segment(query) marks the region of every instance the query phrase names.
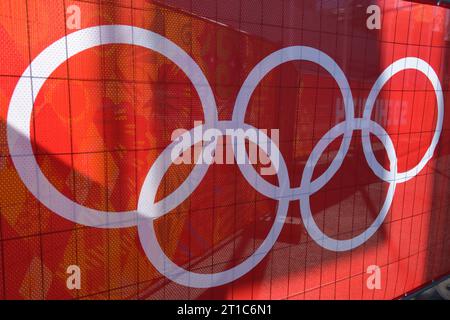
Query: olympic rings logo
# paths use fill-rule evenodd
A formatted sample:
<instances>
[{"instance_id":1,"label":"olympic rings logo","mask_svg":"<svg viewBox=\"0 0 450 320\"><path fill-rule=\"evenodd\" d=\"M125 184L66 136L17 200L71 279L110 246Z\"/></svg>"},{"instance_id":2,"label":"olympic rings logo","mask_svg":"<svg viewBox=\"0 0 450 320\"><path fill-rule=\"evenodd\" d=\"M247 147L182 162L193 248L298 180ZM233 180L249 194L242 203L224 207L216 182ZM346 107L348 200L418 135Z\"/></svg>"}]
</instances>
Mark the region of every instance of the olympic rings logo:
<instances>
[{"instance_id":1,"label":"olympic rings logo","mask_svg":"<svg viewBox=\"0 0 450 320\"><path fill-rule=\"evenodd\" d=\"M300 201L301 216L307 232L318 245L331 251L346 251L358 247L370 238L382 224L393 201L396 184L405 182L416 176L432 157L438 143L443 124L444 104L441 84L436 73L428 63L418 58L408 57L398 60L385 69L376 81L367 99L362 118L355 118L353 99L350 86L342 70L333 59L320 50L303 46L286 47L271 54L257 64L247 77L237 97L231 121L219 121L215 99L211 88L201 69L187 53L168 39L152 31L125 25L105 25L79 30L56 41L36 57L20 78L13 93L7 116L7 137L12 161L20 177L30 192L49 209L62 217L79 224L100 228L123 228L137 226L141 243L148 258L160 273L173 281L185 286L207 288L226 284L239 278L253 269L273 247L283 227L290 201ZM30 127L33 102L47 79L56 68L71 57L87 49L108 44L124 44L138 46L152 50L166 57L178 66L189 78L198 94L202 105L205 121L204 128L215 128L225 135L227 129L257 129L244 122L246 110L253 92L262 79L273 69L286 62L302 60L316 63L327 71L337 83L344 100L345 120L329 130L314 147L307 161L299 187L291 188L286 163L274 143L269 159L279 159L277 174L278 186L271 184L260 176L249 162L238 165L245 178L259 193L278 201L276 216L267 237L251 256L241 263L226 271L209 274L191 272L173 263L163 251L157 239L152 220L167 213L178 206L195 191L208 170L208 164L197 163L188 178L166 198L156 202L156 193L164 175L171 164L171 153L176 142L169 145L157 159L148 172L139 195L137 210L122 212L105 212L83 206L66 197L49 182L36 162L30 140ZM352 239L344 240L333 239L322 232L313 219L310 204L310 196L320 190L334 175L340 167L348 151L354 130L361 130L364 155L371 169L377 177L389 184L387 195L379 214L367 230ZM409 69L414 69L426 75L435 90L438 112L436 128L430 146L421 161L413 168L405 172L398 172L396 152L392 141L386 131L378 124L370 119L375 101L381 89L391 77L400 72ZM329 144L340 136L344 136L337 154L326 171L319 177L312 181L313 172L318 160ZM390 164L388 171L375 158L370 141L370 134L377 136L386 149ZM251 140L267 153L266 146Z\"/></svg>"}]
</instances>

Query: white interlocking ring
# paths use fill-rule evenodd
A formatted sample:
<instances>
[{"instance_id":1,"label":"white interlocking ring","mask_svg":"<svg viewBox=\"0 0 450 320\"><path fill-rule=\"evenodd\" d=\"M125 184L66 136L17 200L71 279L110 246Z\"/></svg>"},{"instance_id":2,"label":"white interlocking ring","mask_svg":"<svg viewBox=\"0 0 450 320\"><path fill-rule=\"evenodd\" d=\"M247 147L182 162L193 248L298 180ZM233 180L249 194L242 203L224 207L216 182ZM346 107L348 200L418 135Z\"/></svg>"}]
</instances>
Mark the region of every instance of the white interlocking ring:
<instances>
[{"instance_id":1,"label":"white interlocking ring","mask_svg":"<svg viewBox=\"0 0 450 320\"><path fill-rule=\"evenodd\" d=\"M165 172L169 169L171 161L171 150L167 147L156 161L154 166L161 170L160 172L151 169L148 174L145 181L139 197L138 210L140 214L138 226L140 240L145 252L147 256L158 271L165 276L173 281L186 286L200 288L206 288L218 286L234 281L253 269L267 254L271 249L275 243L282 229L287 213L289 203L289 199L281 198L278 203L277 212L270 230L267 236L260 246L247 258L241 263L232 268L221 272L210 274L192 272L184 269L172 262L165 254L159 244L154 228L153 220L155 212L161 214L160 209L155 202L157 191ZM281 190L289 188L290 183L287 168L284 161L280 166L277 172L278 180ZM267 144L260 144L258 139L252 136L248 139L259 146L270 158L273 162L280 154L277 146L273 145L271 154L267 153ZM237 128L232 122L221 121L214 128L220 131L224 136L226 133L226 129ZM193 134L193 132L184 133L194 138L191 142L190 146L185 145L180 154L192 146L201 141L201 137ZM259 131L260 136L268 139L264 132ZM246 125L242 127L245 130L253 127ZM168 212L165 207L164 213ZM199 184L195 182L195 187Z\"/></svg>"},{"instance_id":2,"label":"white interlocking ring","mask_svg":"<svg viewBox=\"0 0 450 320\"><path fill-rule=\"evenodd\" d=\"M341 135L345 135L346 132L364 129L367 135L371 133L375 134L382 143L386 150L390 163L390 171L394 176L397 171L397 158L393 143L386 131L378 124L370 120L360 119L354 119L340 123L327 132L314 147L308 159L304 169L301 181L302 190L300 196L300 205L303 222L308 233L321 247L334 251L347 251L359 246L369 239L378 229L384 221L393 200L396 184L396 179L391 180L385 201L377 217L368 229L359 235L351 239L343 240L337 240L329 237L322 232L315 222L311 212L310 201L310 196L315 193L311 181L315 167L321 155L332 142ZM343 156L338 154L337 157Z\"/></svg>"},{"instance_id":3,"label":"white interlocking ring","mask_svg":"<svg viewBox=\"0 0 450 320\"><path fill-rule=\"evenodd\" d=\"M105 25L81 30L68 35L52 44L36 57L25 71L17 84L10 102L7 118L7 125L8 144L12 160L22 180L32 194L50 210L69 220L83 225L101 228L117 228L134 226L138 223L136 211L117 212L113 213L97 210L83 206L69 199L57 190L48 180L42 172L34 156L30 140L30 127L33 104L43 85L50 76L64 61L81 52L97 46L111 44L124 44L140 46L157 52L165 56L183 70L192 83L198 94L202 105L206 124L213 124L217 122L217 110L214 96L208 81L199 67L186 52L165 37L144 29L123 25ZM172 193L171 199L176 199L177 194L186 190L184 184ZM202 175L202 167L196 166L193 170L194 174Z\"/></svg>"},{"instance_id":4,"label":"white interlocking ring","mask_svg":"<svg viewBox=\"0 0 450 320\"><path fill-rule=\"evenodd\" d=\"M439 141L442 129L444 116L444 101L441 84L436 73L430 65L422 59L412 57L408 57L396 61L388 67L387 67L376 81L369 95L364 108L363 117L366 119L370 119L375 102L381 90L388 80L401 71L410 69L419 71L425 75L430 81L434 89L437 101L437 121L435 131L430 145L421 161L413 168L405 172L392 172L385 170L375 157L372 148L369 135L367 133L366 128L362 128L363 135L362 139L363 150L366 158L372 170L379 178L388 182L394 180L398 183L405 182L418 175L432 157Z\"/></svg>"},{"instance_id":5,"label":"white interlocking ring","mask_svg":"<svg viewBox=\"0 0 450 320\"><path fill-rule=\"evenodd\" d=\"M58 215L79 224L102 228L119 228L137 226L141 243L147 256L159 272L175 282L190 287L207 288L232 282L250 271L264 258L274 245L282 229L290 201L299 200L302 218L307 232L318 245L331 251L344 251L353 249L367 241L381 226L392 203L397 183L405 182L417 175L432 157L441 134L444 114L444 102L441 85L438 76L429 64L419 58L409 57L396 61L383 72L374 85L369 95L362 118L355 118L352 93L347 79L342 70L333 59L318 49L302 46L291 46L274 52L257 64L247 77L237 97L231 121L219 121L215 99L211 88L201 69L187 53L165 37L144 29L123 25L108 25L83 29L66 36L51 45L35 58L20 78L12 95L7 117L7 132L10 155L21 179L32 194L43 204ZM166 214L177 207L195 191L207 172L209 165L197 162L188 177L177 189L160 201L156 202L157 191L165 174L172 163L171 155L176 142L171 143L159 156L148 172L139 195L137 211L107 212L88 208L69 199L57 190L45 177L35 159L30 140L30 124L34 101L46 80L67 59L87 49L106 44L124 44L140 46L162 54L183 70L194 86L201 101L205 119L204 129L214 128L226 136L226 129L256 129L245 123L245 114L251 97L256 87L271 70L286 62L298 60L310 61L323 67L336 81L344 98L345 120L328 131L319 141L313 149L306 164L299 187L291 188L286 163L278 148L263 131L258 130L260 137L272 143L264 144L249 134L248 139L264 151L272 161L278 162L277 175L279 186L271 184L261 177L248 161L239 165L241 172L251 186L263 195L278 201L277 212L272 226L266 238L253 254L243 262L230 269L218 273L206 274L191 272L173 263L166 255L159 244L154 228L154 220ZM354 130L361 130L364 154L371 170L381 179L389 183L387 196L379 214L369 228L356 237L346 240L336 240L324 234L314 221L310 206L310 196L319 191L335 174L342 164L350 146ZM375 100L385 83L395 74L405 69L415 69L425 74L432 84L436 94L438 113L436 128L431 144L422 160L414 168L402 173L397 172L397 157L392 141L387 133L381 126L370 119ZM330 165L321 176L312 181L313 172L318 160L329 144L342 134L343 140L337 153ZM390 171L384 169L375 158L369 138L370 133L376 135L386 149L390 163ZM201 137L191 132L184 133L195 139L190 146L185 146L181 153L200 141ZM214 150L217 139L209 146Z\"/></svg>"},{"instance_id":6,"label":"white interlocking ring","mask_svg":"<svg viewBox=\"0 0 450 320\"><path fill-rule=\"evenodd\" d=\"M354 118L354 108L353 99L349 84L342 70L333 59L321 51L310 47L300 46L292 46L284 48L273 53L264 59L250 72L238 94L233 112L233 121L244 124L245 120L245 114L252 95L257 86L268 73L278 66L284 63L297 60L302 60L316 63L330 73L337 83L343 98L345 114L345 119L350 120ZM271 197L275 194L292 200L298 199L301 193L301 187L287 189L284 194L280 195L279 187L270 183L259 175L247 159L246 161L239 165L244 176L249 183L259 192L267 197ZM312 182L311 188L316 191L320 190L337 171L343 162L343 158L335 157L327 169L322 175ZM343 154L347 153L351 143L352 131L346 131L339 150Z\"/></svg>"}]
</instances>

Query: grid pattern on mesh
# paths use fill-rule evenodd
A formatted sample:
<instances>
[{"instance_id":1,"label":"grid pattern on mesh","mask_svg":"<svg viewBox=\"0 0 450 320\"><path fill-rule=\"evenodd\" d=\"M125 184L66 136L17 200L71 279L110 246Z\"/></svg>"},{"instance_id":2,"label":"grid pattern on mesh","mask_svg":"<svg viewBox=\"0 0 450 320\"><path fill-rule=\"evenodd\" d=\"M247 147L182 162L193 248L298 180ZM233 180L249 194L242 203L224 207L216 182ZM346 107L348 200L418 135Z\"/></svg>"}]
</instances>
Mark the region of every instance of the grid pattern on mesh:
<instances>
[{"instance_id":1,"label":"grid pattern on mesh","mask_svg":"<svg viewBox=\"0 0 450 320\"><path fill-rule=\"evenodd\" d=\"M205 73L215 95L220 120L230 119L236 97L247 75L259 61L276 50L289 45L311 46L327 53L341 66L352 87L356 114L360 116L370 89L384 68L394 61L407 55L418 56L431 64L441 78L446 102L449 96L449 69L444 65L450 54L450 34L446 34L450 14L447 9L399 1L379 1L383 18L381 30L367 30L365 9L374 1L364 1L356 8L347 1L243 0L221 1L165 0L78 1L68 0L10 0L2 2L0 17L0 40L6 52L0 55L0 87L2 91L0 121L0 176L2 184L0 203L0 293L2 298L154 299L237 298L266 299L363 299L395 298L449 271L448 206L449 134L445 117L440 142L433 159L414 179L397 187L391 210L379 231L361 246L349 252L337 253L321 248L307 234L302 224L298 202L290 203L286 222L277 242L260 264L241 278L227 285L204 290L181 286L162 276L148 260L140 245L137 229L103 230L73 224L59 217L37 201L27 190L14 170L6 139L6 110L13 90L22 72L39 53L56 40L75 31L68 29L66 7L75 4L81 8L82 28L104 24L127 24L151 30L168 38L188 53ZM106 211L122 211L136 208L141 186L149 168L170 141L172 131L178 128L192 128L195 121L204 120L200 100L186 75L163 56L132 46L109 45L91 49L68 60L48 78L33 108L31 137L36 158L42 170L57 189L80 204ZM260 246L274 221L277 202L258 194L246 181L236 165L214 164L192 195L177 208L154 223L162 249L174 262L192 272L211 273L226 270L244 261ZM323 134L344 118L342 98L336 84L323 69L309 62L293 62L276 68L257 86L247 110L246 121L258 128L280 129L280 148L287 164L292 186L297 186L311 150ZM310 198L315 221L327 235L347 240L364 231L376 217L386 196L387 186L373 175L365 162L359 135L356 131L347 159L340 170L323 189ZM385 127L394 143L402 170L413 167L421 158L431 139L436 119L434 91L423 75L408 71L394 77L383 89L372 118ZM191 168L173 166L159 188L158 197L168 196L186 177ZM66 267L72 264L80 265L83 276L82 289L71 291L66 288ZM366 285L368 265L378 265L381 270L381 290L369 290ZM314 176L324 173L339 147L339 138L321 157ZM371 139L378 161L388 166L381 142Z\"/></svg>"}]
</instances>

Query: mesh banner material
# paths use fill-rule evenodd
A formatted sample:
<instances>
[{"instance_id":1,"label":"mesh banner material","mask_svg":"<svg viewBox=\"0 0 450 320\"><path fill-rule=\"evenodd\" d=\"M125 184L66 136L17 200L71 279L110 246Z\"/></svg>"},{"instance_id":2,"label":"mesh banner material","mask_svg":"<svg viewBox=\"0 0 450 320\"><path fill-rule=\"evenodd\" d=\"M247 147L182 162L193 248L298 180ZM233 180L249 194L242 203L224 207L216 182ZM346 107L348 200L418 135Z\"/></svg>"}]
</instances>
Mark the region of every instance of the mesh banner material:
<instances>
[{"instance_id":1,"label":"mesh banner material","mask_svg":"<svg viewBox=\"0 0 450 320\"><path fill-rule=\"evenodd\" d=\"M52 0L1 0L0 13L0 299L394 299L450 272L449 204L450 188L450 81L450 9L405 1L349 1L311 0L180 0L162 1L140 0L92 1ZM246 108L243 122L261 130L279 129L279 151L286 168L290 190L301 190L293 197L262 195L261 180L248 181L238 163L212 163L198 184L173 207L155 220L139 216L138 207L161 201L163 209L172 203L165 200L185 182L191 183L194 164L170 165L157 186L153 201L142 189L150 170L172 141L174 130L195 128L197 122L207 123L209 110L216 110L218 123L231 120L236 108ZM367 117L382 128L383 134L357 129L331 138L326 134L341 123L351 123L348 107L354 111L353 119L362 119L372 98L373 110ZM248 75L264 71L256 67L268 58L275 65L257 83L246 105L239 105L239 93L246 92ZM72 265L80 266L81 289L69 290L67 268ZM368 7L375 4L380 8L381 28L368 29ZM327 182L316 191L305 196L304 171L312 170L311 180ZM275 189L287 182L276 175L258 175ZM89 225L90 217L77 212L86 208L98 213L103 225ZM310 158L320 141L327 144L311 170ZM373 265L381 282L376 289L369 286ZM130 221L113 224L114 214L134 217ZM350 248L339 250L327 247L327 243L349 243ZM314 237L310 228L312 222L328 239ZM362 243L344 241L366 233ZM339 74L343 74L348 85L340 88ZM341 158L342 162L334 173L328 170ZM212 91L212 103L201 100ZM393 149L397 170L391 169ZM308 207L313 220L304 220ZM252 167L260 174L263 164ZM374 157L366 157L368 145ZM162 261L156 247L167 257ZM280 225L279 235L271 230ZM377 96L374 91L383 79ZM397 60L400 71L392 67ZM348 141L348 150L341 152Z\"/></svg>"}]
</instances>

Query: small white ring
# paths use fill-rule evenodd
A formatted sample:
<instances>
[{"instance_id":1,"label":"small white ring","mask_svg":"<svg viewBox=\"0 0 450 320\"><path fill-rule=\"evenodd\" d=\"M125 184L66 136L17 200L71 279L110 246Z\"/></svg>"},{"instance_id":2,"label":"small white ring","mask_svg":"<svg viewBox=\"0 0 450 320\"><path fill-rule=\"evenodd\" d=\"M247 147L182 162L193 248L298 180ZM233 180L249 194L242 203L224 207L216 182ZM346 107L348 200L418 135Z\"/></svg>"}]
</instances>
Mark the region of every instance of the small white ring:
<instances>
[{"instance_id":1,"label":"small white ring","mask_svg":"<svg viewBox=\"0 0 450 320\"><path fill-rule=\"evenodd\" d=\"M345 115L345 119L349 120L354 118L354 106L353 99L349 84L345 75L342 70L332 58L323 52L317 49L305 46L291 46L279 50L269 55L255 66L247 77L238 94L233 111L233 121L238 124L244 124L246 111L253 93L257 86L268 73L281 64L292 61L309 61L317 64L326 70L333 78L336 82L343 97ZM249 162L246 160L244 164L239 164L240 169L247 181L259 192L268 197L272 197L273 194L280 195L280 187L272 184L260 176ZM312 182L311 189L317 191L322 188L337 171L340 167L344 158L336 157L324 173ZM347 131L344 136L345 138L341 144L339 151L340 154L347 154L351 141L352 131ZM301 191L301 185L300 187L287 189L282 196L291 200L295 200L299 198Z\"/></svg>"},{"instance_id":2,"label":"small white ring","mask_svg":"<svg viewBox=\"0 0 450 320\"><path fill-rule=\"evenodd\" d=\"M369 166L377 177L387 182L391 181L395 178L397 183L406 182L419 174L432 157L439 141L442 129L444 116L444 101L441 84L436 73L428 63L421 59L413 57L406 57L396 61L384 70L375 83L371 90L365 105L363 116L364 119L370 120L375 102L381 90L387 82L396 74L402 71L410 69L419 71L425 75L431 83L435 91L437 102L437 109L438 113L435 131L430 145L421 161L414 167L405 172L399 172L394 175L383 167L378 161L373 153L372 144L366 128L362 128L363 135L362 140L363 150Z\"/></svg>"},{"instance_id":3,"label":"small white ring","mask_svg":"<svg viewBox=\"0 0 450 320\"><path fill-rule=\"evenodd\" d=\"M386 199L377 217L368 229L351 239L343 240L334 239L323 233L317 225L312 215L310 203L310 197L314 192L310 189L311 181L315 167L320 156L335 139L349 130L362 130L362 128L367 128L380 139L386 149L388 157L390 161L390 171L394 176L397 169L397 159L394 146L389 136L381 126L371 120L357 119L350 121L342 122L334 127L324 136L320 140L314 148L309 157L302 176L301 184L304 189L300 198L300 210L304 225L308 233L317 244L326 249L333 251L344 251L351 250L359 246L369 239L379 228L382 224L392 204L396 186L396 179L390 181Z\"/></svg>"}]
</instances>

